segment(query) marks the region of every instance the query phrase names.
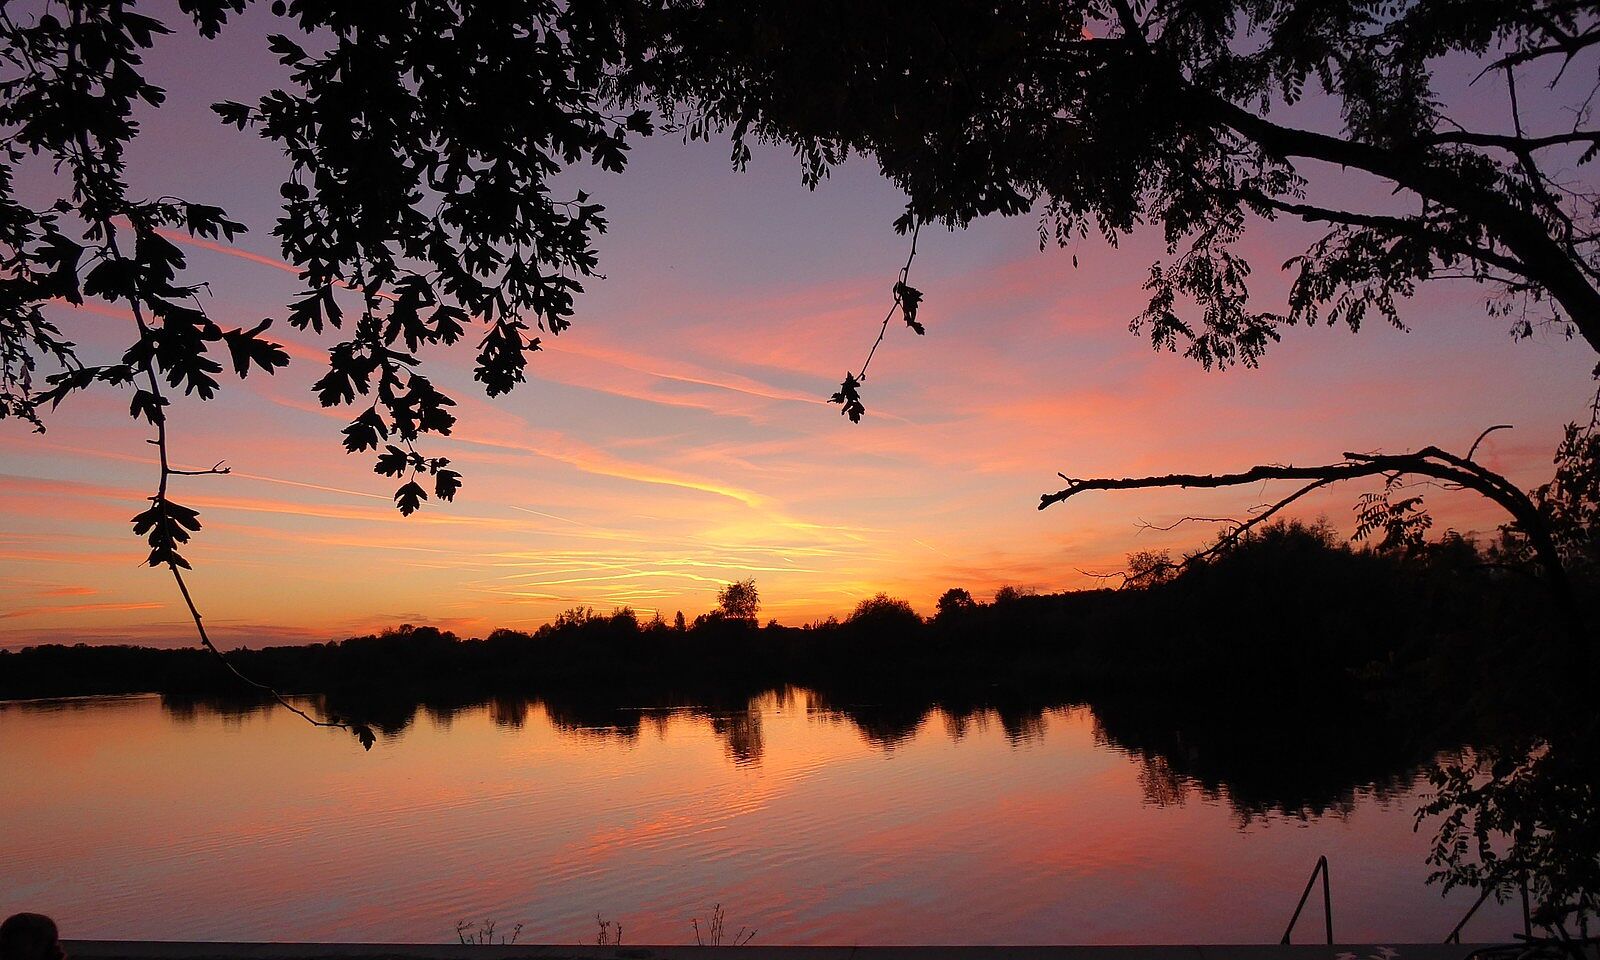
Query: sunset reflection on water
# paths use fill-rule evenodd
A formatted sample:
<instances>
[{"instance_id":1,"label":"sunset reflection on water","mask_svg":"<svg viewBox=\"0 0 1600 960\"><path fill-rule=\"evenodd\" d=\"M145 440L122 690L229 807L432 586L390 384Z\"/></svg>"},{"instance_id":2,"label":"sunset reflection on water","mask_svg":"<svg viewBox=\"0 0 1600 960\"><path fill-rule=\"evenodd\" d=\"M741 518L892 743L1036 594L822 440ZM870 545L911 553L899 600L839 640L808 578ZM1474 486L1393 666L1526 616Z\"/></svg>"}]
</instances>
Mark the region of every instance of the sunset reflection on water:
<instances>
[{"instance_id":1,"label":"sunset reflection on water","mask_svg":"<svg viewBox=\"0 0 1600 960\"><path fill-rule=\"evenodd\" d=\"M5 864L0 910L38 910L57 916L67 937L106 938L448 942L460 918L524 924L520 942L593 942L596 913L623 925L626 943L692 943L690 921L723 904L731 927L754 926L759 944L1276 942L1317 855L1331 859L1336 932L1341 941L1438 941L1470 904L1423 885L1428 834L1412 832L1415 788L1353 790L1350 802L1323 816L1277 810L1242 814L1224 789L1201 790L1154 759L1144 763L1107 739L1089 707L1054 708L1025 723L939 714L876 729L821 706L806 690L762 695L746 711L618 713L612 723L577 723L538 704L490 703L453 712L427 712L365 754L344 734L311 728L285 712L171 711L156 697L0 705L0 862ZM1492 904L1474 920L1467 939L1505 937L1518 921Z\"/></svg>"}]
</instances>

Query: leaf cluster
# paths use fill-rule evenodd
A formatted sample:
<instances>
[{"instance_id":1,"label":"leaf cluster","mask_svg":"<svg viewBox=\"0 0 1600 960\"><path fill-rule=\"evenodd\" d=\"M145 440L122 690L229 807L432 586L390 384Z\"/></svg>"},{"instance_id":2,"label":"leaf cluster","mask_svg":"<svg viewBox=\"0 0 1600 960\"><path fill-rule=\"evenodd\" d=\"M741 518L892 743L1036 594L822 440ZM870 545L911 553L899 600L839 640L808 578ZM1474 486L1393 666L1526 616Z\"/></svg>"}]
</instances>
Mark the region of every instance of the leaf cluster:
<instances>
[{"instance_id":1,"label":"leaf cluster","mask_svg":"<svg viewBox=\"0 0 1600 960\"><path fill-rule=\"evenodd\" d=\"M1431 878L1448 890L1458 885L1490 890L1502 901L1521 883L1526 882L1533 905L1532 921L1564 941L1580 934L1600 911L1600 841L1594 814L1600 795L1592 734L1588 741L1557 744L1545 740L1484 749L1432 769L1429 775L1433 793L1416 815L1420 825L1426 818L1439 817L1428 862L1436 868Z\"/></svg>"},{"instance_id":2,"label":"leaf cluster","mask_svg":"<svg viewBox=\"0 0 1600 960\"><path fill-rule=\"evenodd\" d=\"M376 451L392 441L414 459L395 500L408 513L426 499L412 474L432 476L435 497L450 499L460 476L411 448L422 435L451 433L454 403L422 370L424 351L474 337L478 346L475 377L492 397L521 384L541 331L556 334L569 327L584 279L596 273L595 237L607 228L602 206L580 190L568 199L553 194L553 177L582 162L613 172L625 166L630 138L651 132L649 111L611 109L610 78L622 59L632 5L544 0L477 5L430 0L384 5L305 0L272 5L284 28L267 42L288 73L287 83L251 103L223 102L213 108L221 121L278 143L290 162L274 236L305 286L280 315L240 329L224 329L208 316L175 235L232 241L246 228L213 204L129 195L125 174L125 148L139 133L136 111L161 106L166 93L145 78L145 56L172 27L111 0L68 0L28 20L0 18L0 56L10 69L0 84L0 272L0 416L21 417L43 431L42 413L96 383L135 388L130 414L162 427L170 404L161 387L206 400L217 394L225 367L240 377L285 366L289 353L264 335L276 319L314 333L342 332L314 389L323 406L362 405L343 433L349 452ZM134 340L116 363L86 364L49 313L96 300L132 314ZM202 36L215 37L247 0L185 0L179 6ZM42 204L24 203L15 186L19 169L36 157L59 193ZM377 472L399 475L380 457Z\"/></svg>"}]
</instances>

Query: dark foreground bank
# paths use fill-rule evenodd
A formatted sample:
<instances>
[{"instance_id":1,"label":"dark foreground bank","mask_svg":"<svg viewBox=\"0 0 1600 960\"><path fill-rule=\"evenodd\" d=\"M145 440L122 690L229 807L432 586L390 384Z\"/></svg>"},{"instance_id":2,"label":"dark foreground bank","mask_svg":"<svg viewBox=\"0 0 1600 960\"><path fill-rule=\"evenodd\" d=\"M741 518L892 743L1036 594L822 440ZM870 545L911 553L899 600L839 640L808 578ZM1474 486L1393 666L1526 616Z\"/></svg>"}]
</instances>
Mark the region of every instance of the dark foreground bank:
<instances>
[{"instance_id":1,"label":"dark foreground bank","mask_svg":"<svg viewBox=\"0 0 1600 960\"><path fill-rule=\"evenodd\" d=\"M707 956L728 960L1352 960L1463 960L1483 945L1419 944L1358 945L1262 945L909 947L891 946L851 947L746 947L618 946L245 943L205 943L138 941L67 941L68 954L78 960L418 960L687 960Z\"/></svg>"}]
</instances>

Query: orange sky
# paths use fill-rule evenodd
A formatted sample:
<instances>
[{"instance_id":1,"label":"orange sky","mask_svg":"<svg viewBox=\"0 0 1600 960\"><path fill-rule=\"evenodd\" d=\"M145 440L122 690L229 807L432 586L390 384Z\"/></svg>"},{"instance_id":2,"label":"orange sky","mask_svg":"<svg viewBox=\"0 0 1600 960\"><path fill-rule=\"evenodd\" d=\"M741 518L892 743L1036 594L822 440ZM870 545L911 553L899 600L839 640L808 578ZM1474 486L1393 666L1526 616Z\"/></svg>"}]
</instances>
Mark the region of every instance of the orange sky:
<instances>
[{"instance_id":1,"label":"orange sky","mask_svg":"<svg viewBox=\"0 0 1600 960\"><path fill-rule=\"evenodd\" d=\"M186 467L229 461L232 477L180 478L173 499L200 509L205 527L190 550L196 597L223 644L337 637L405 621L435 623L475 635L501 625L529 628L576 604L692 614L711 608L719 584L752 575L763 593L763 614L791 624L848 611L860 597L885 589L927 612L944 588L963 585L981 597L1007 582L1046 591L1085 586L1132 550L1193 545L1207 530L1140 531L1187 514L1237 514L1272 491L1089 495L1039 514L1037 496L1060 485L1055 476L1215 470L1336 458L1343 450L1404 450L1433 442L1462 450L1489 423L1516 424L1486 441L1482 459L1528 486L1543 480L1560 425L1584 409L1594 359L1580 343L1551 338L1513 344L1470 285L1439 283L1406 308L1411 330L1290 329L1260 369L1208 374L1186 359L1156 353L1128 330L1150 262L1165 255L1156 237L1039 252L1033 217L923 233L910 282L924 291L925 339L893 324L865 385L866 421L853 426L823 401L870 346L906 245L890 228L904 201L858 159L811 194L785 152L758 153L749 173L729 172L724 144L645 143L624 175L572 174L607 207L613 229L601 242L602 279L580 300L577 324L532 359L529 384L491 403L473 388L470 350L429 355L436 381L458 399L459 433L421 448L451 458L466 480L459 498L403 520L388 502L394 484L338 445L349 410L321 411L308 385L319 376L314 339L283 328L295 362L278 376L231 383L214 403L175 402L173 452ZM0 422L0 644L82 639L190 643L169 575L139 566L144 550L127 525L154 484L149 450L120 393L73 398L37 437L16 421ZM252 227L235 248L191 247L191 276L211 282L210 312L225 328L279 315L298 288L269 237L282 163L269 146L210 122L209 101L247 98L272 68L258 50L181 40L155 71L174 96L131 152L135 186L221 204ZM1313 237L1302 226L1264 224L1249 237L1263 303L1282 303L1279 263ZM90 360L116 355L129 339L128 323L115 309L54 313ZM1437 494L1440 526L1486 530L1499 520L1485 505ZM1357 487L1306 499L1301 515L1325 514L1347 531Z\"/></svg>"}]
</instances>

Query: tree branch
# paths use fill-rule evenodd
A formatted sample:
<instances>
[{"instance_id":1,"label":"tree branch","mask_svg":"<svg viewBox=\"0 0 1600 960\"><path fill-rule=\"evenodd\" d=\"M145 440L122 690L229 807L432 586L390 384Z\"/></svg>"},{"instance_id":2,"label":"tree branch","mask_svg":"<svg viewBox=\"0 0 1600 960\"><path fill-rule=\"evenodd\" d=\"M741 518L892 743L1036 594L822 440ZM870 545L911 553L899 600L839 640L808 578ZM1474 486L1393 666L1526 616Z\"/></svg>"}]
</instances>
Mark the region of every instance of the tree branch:
<instances>
[{"instance_id":1,"label":"tree branch","mask_svg":"<svg viewBox=\"0 0 1600 960\"><path fill-rule=\"evenodd\" d=\"M1497 424L1484 429L1474 441L1470 448L1466 458L1470 462L1473 458L1477 449L1484 439L1491 433L1500 430L1513 429L1513 426L1509 424Z\"/></svg>"},{"instance_id":2,"label":"tree branch","mask_svg":"<svg viewBox=\"0 0 1600 960\"><path fill-rule=\"evenodd\" d=\"M1367 454L1347 452L1339 462L1310 466L1265 464L1232 474L1184 474L1115 478L1075 478L1058 473L1068 486L1040 496L1039 510L1089 491L1177 488L1215 489L1275 480L1306 480L1307 484L1240 527L1227 541L1255 526L1311 491L1341 481L1378 476L1418 475L1448 482L1481 494L1503 508L1528 540L1574 642L1581 646L1593 642L1587 632L1567 574L1546 521L1531 499L1508 479L1472 461L1431 445L1409 454ZM1472 452L1490 430L1504 428L1500 424L1479 435Z\"/></svg>"},{"instance_id":3,"label":"tree branch","mask_svg":"<svg viewBox=\"0 0 1600 960\"><path fill-rule=\"evenodd\" d=\"M1395 235L1418 237L1431 244L1441 252L1452 252L1477 262L1495 266L1519 276L1529 276L1528 265L1513 257L1431 229L1429 223L1423 219L1340 210L1298 202L1285 201L1257 191L1241 191L1240 196L1275 210L1298 217L1306 222L1324 222L1385 231Z\"/></svg>"},{"instance_id":4,"label":"tree branch","mask_svg":"<svg viewBox=\"0 0 1600 960\"><path fill-rule=\"evenodd\" d=\"M1420 142L1429 145L1455 144L1499 148L1515 153L1546 149L1554 146L1576 143L1600 144L1600 132L1583 131L1535 137L1483 133L1464 131L1444 131L1424 138Z\"/></svg>"},{"instance_id":5,"label":"tree branch","mask_svg":"<svg viewBox=\"0 0 1600 960\"><path fill-rule=\"evenodd\" d=\"M1267 154L1287 161L1295 157L1318 160L1365 171L1476 220L1500 243L1514 254L1523 274L1543 288L1557 301L1590 346L1600 353L1600 292L1588 279L1571 250L1556 239L1536 213L1515 206L1503 195L1479 187L1430 159L1424 151L1411 152L1277 124L1214 93L1185 86L1187 98L1197 112L1250 141Z\"/></svg>"},{"instance_id":6,"label":"tree branch","mask_svg":"<svg viewBox=\"0 0 1600 960\"><path fill-rule=\"evenodd\" d=\"M173 475L188 476L221 475L227 475L231 473L231 467L224 466L224 461L220 461L211 468L192 470L170 468L167 472Z\"/></svg>"},{"instance_id":7,"label":"tree branch","mask_svg":"<svg viewBox=\"0 0 1600 960\"><path fill-rule=\"evenodd\" d=\"M1576 55L1586 48L1600 43L1600 30L1591 30L1577 36L1567 36L1563 34L1557 37L1557 43L1524 49L1508 55L1485 67L1483 73L1496 69L1519 66L1547 56L1562 55L1564 59L1563 71L1566 62L1570 62Z\"/></svg>"},{"instance_id":8,"label":"tree branch","mask_svg":"<svg viewBox=\"0 0 1600 960\"><path fill-rule=\"evenodd\" d=\"M888 325L895 313L902 305L902 296L900 291L904 288L908 280L910 268L917 252L916 245L920 228L920 221L914 221L911 231L911 243L907 260L899 272L891 305L882 322L879 333L860 369L856 377L857 381L864 381L868 369L877 349L885 338Z\"/></svg>"},{"instance_id":9,"label":"tree branch","mask_svg":"<svg viewBox=\"0 0 1600 960\"><path fill-rule=\"evenodd\" d=\"M170 558L163 563L171 573L194 623L201 646L212 654L238 679L270 696L279 704L315 726L344 729L353 733L368 750L376 738L366 724L334 718L327 720L317 719L293 704L274 688L244 675L211 640L176 559ZM170 463L166 415L152 417L157 437L147 441L157 448L159 471L156 493L149 499L159 504L166 501L170 477L174 476L225 475L231 471L220 461L208 470L185 470L173 468ZM144 376L149 392L164 405L164 396L152 356L145 356L137 367ZM119 261L124 259L117 238L117 227L110 216L98 223L104 235L106 256ZM135 288L125 295L135 323L142 337L149 337L151 332L144 314L144 304ZM93 155L85 138L80 138L79 147L85 157Z\"/></svg>"}]
</instances>

